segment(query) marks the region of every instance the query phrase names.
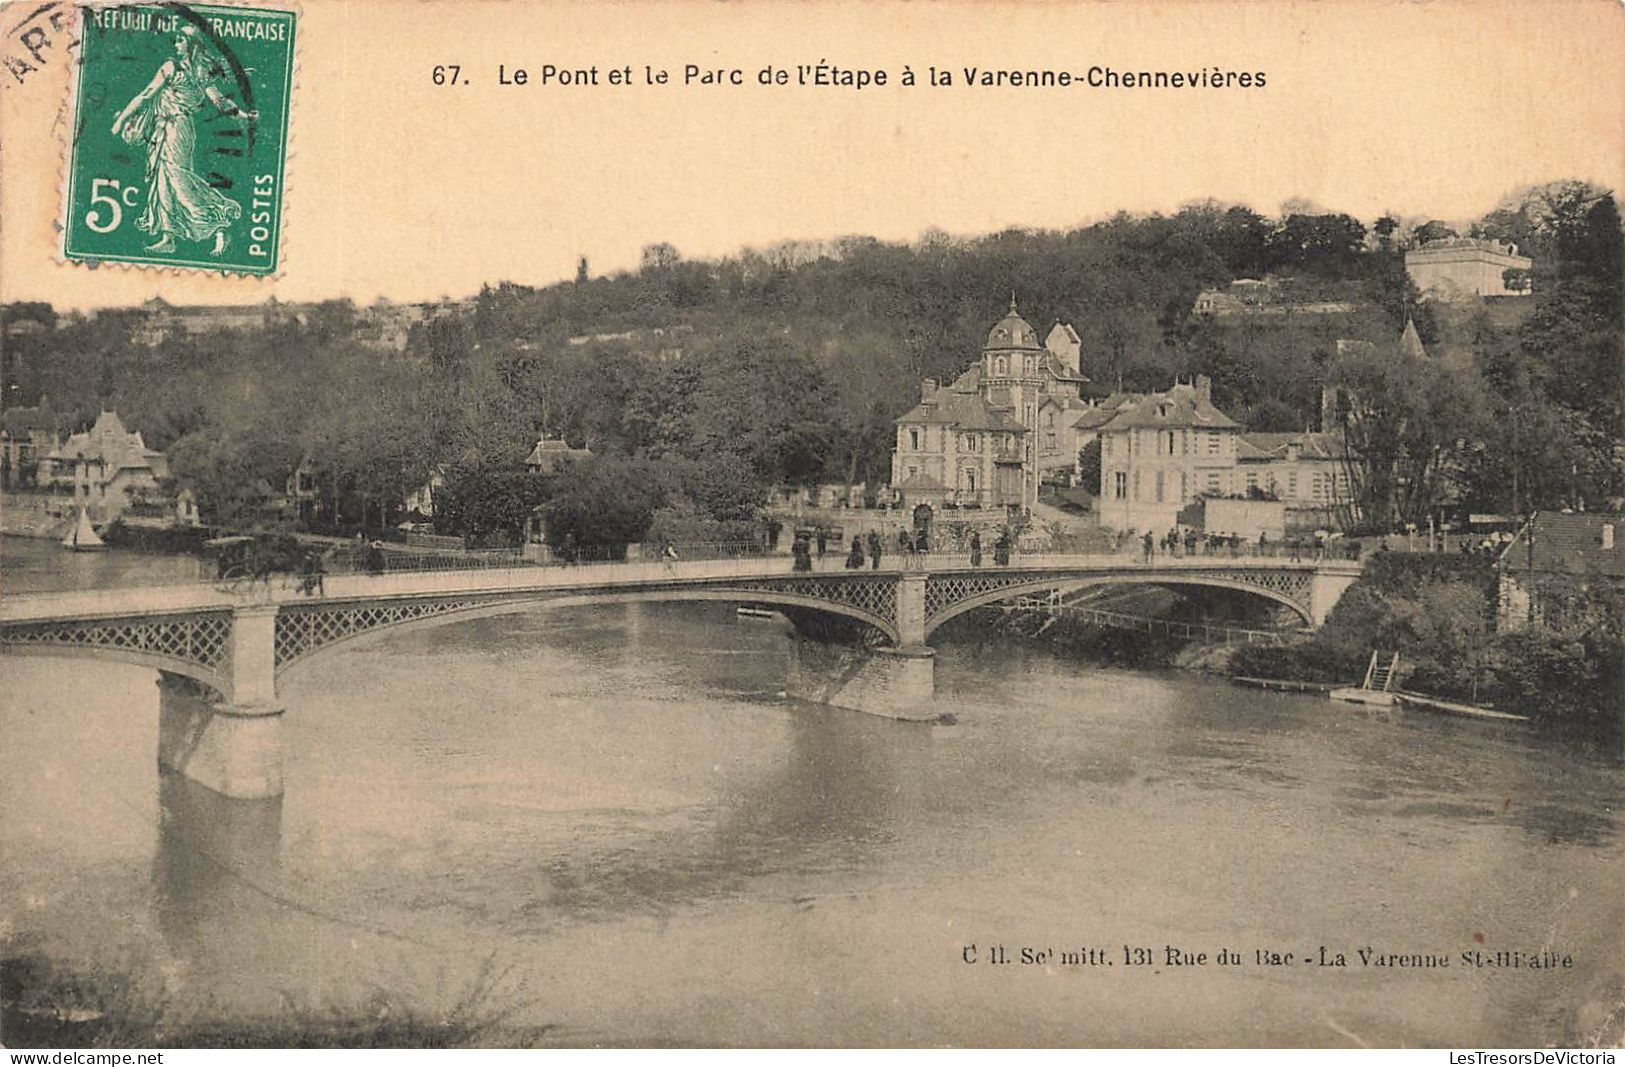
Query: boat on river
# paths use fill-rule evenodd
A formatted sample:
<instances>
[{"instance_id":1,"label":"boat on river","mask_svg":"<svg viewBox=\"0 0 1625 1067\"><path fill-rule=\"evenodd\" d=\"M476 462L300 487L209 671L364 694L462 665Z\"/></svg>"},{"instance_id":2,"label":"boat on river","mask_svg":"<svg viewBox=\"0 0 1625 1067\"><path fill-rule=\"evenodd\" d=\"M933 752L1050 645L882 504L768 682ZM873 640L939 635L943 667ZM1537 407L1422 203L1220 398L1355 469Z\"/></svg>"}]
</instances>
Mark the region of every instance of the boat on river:
<instances>
[{"instance_id":1,"label":"boat on river","mask_svg":"<svg viewBox=\"0 0 1625 1067\"><path fill-rule=\"evenodd\" d=\"M85 508L81 507L75 524L61 542L63 546L73 551L105 551L107 546L97 534L89 519Z\"/></svg>"}]
</instances>

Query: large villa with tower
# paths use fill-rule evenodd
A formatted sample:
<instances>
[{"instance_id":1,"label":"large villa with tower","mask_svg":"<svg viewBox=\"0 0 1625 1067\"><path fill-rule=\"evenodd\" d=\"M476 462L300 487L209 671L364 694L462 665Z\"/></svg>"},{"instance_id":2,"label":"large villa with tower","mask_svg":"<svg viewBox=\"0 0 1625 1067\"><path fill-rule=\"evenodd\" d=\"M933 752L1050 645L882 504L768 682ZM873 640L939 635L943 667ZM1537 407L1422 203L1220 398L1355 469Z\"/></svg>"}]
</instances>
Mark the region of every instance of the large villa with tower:
<instances>
[{"instance_id":1,"label":"large villa with tower","mask_svg":"<svg viewBox=\"0 0 1625 1067\"><path fill-rule=\"evenodd\" d=\"M1081 346L1073 329L1060 323L1051 331L1048 345L1040 343L1037 332L1019 313L1013 296L1009 313L990 330L979 360L947 386L928 378L922 384L920 402L897 421L897 444L892 465L892 485L902 506L998 508L1027 512L1037 502L1040 480L1048 471L1075 471L1078 459L1077 421L1092 407L1080 398L1080 388L1087 381L1078 367Z\"/></svg>"},{"instance_id":2,"label":"large villa with tower","mask_svg":"<svg viewBox=\"0 0 1625 1067\"><path fill-rule=\"evenodd\" d=\"M1116 530L1161 533L1175 526L1200 524L1190 506L1211 500L1245 500L1275 504L1304 523L1336 527L1350 500L1350 481L1341 436L1334 432L1252 433L1214 405L1210 380L1201 374L1155 394L1115 393L1099 401L1082 399L1081 343L1073 327L1057 322L1043 343L1012 301L1008 314L991 328L979 359L948 385L925 379L919 403L898 420L891 481L897 505L908 510L943 507L997 509L1013 515L1030 513L1037 502L1040 483L1069 480L1081 470L1080 450L1099 438L1101 456L1096 512L1100 524ZM1281 532L1292 519L1283 514L1262 521L1249 517L1228 532ZM1418 358L1427 358L1410 325L1401 347Z\"/></svg>"}]
</instances>

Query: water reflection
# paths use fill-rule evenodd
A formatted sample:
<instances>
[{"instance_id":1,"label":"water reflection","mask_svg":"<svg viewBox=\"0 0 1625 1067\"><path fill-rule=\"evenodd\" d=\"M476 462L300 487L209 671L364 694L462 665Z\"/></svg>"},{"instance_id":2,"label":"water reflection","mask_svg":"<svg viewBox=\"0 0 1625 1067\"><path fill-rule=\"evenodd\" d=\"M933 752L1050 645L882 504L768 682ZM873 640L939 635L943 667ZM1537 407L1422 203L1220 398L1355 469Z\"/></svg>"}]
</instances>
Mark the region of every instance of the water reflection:
<instances>
[{"instance_id":1,"label":"water reflection","mask_svg":"<svg viewBox=\"0 0 1625 1067\"><path fill-rule=\"evenodd\" d=\"M172 951L210 974L226 969L258 950L263 927L252 919L275 905L282 823L282 798L247 800L225 798L173 772L160 772L158 841L153 866L159 928Z\"/></svg>"}]
</instances>

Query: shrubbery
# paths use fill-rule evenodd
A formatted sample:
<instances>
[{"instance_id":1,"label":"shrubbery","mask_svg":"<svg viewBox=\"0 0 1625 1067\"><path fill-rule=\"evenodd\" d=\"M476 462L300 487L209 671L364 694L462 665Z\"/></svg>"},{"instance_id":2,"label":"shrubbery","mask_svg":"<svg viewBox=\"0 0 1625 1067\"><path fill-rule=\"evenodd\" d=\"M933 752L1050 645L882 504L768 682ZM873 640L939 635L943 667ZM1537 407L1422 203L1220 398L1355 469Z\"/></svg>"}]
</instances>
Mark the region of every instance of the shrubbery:
<instances>
[{"instance_id":1,"label":"shrubbery","mask_svg":"<svg viewBox=\"0 0 1625 1067\"><path fill-rule=\"evenodd\" d=\"M1321 630L1305 643L1281 647L1248 647L1237 650L1231 668L1242 676L1359 684L1373 650L1401 655L1400 685L1409 690L1450 699L1491 702L1504 709L1540 719L1617 725L1625 702L1625 648L1621 642L1625 594L1607 581L1564 580L1562 589L1545 590L1546 599L1564 605L1560 618L1555 611L1530 631L1495 632L1494 565L1480 556L1380 554L1371 559L1359 581L1348 590Z\"/></svg>"}]
</instances>

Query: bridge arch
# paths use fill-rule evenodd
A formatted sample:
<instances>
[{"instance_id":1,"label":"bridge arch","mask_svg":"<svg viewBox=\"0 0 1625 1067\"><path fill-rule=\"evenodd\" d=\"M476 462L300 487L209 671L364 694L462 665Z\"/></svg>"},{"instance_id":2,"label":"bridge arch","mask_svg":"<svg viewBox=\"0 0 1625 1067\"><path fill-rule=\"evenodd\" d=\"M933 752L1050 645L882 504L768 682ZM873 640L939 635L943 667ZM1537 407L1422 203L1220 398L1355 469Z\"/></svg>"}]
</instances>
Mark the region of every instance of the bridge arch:
<instances>
[{"instance_id":1,"label":"bridge arch","mask_svg":"<svg viewBox=\"0 0 1625 1067\"><path fill-rule=\"evenodd\" d=\"M209 668L197 662L173 656L111 646L84 644L16 642L7 640L4 644L5 654L36 658L47 657L122 663L180 675L199 683L223 697L230 695L231 680L222 670Z\"/></svg>"},{"instance_id":2,"label":"bridge arch","mask_svg":"<svg viewBox=\"0 0 1625 1067\"><path fill-rule=\"evenodd\" d=\"M96 618L57 622L39 622L7 627L0 634L0 646L7 655L40 656L120 662L185 676L228 698L231 692L231 613L221 611L158 616L151 618Z\"/></svg>"},{"instance_id":3,"label":"bridge arch","mask_svg":"<svg viewBox=\"0 0 1625 1067\"><path fill-rule=\"evenodd\" d=\"M1102 585L1157 585L1174 588L1181 586L1199 586L1242 591L1290 608L1307 625L1314 625L1309 606L1286 593L1239 578L1199 574L1111 573L1069 578L1035 578L1030 581L1016 581L953 601L937 613L928 616L925 622L925 634L927 638L945 623L970 611L1017 596L1050 593L1066 594Z\"/></svg>"},{"instance_id":4,"label":"bridge arch","mask_svg":"<svg viewBox=\"0 0 1625 1067\"><path fill-rule=\"evenodd\" d=\"M402 601L397 612L374 600L349 604L324 601L284 606L277 619L276 677L279 683L318 657L336 649L355 649L403 632L546 607L594 606L624 603L676 602L703 602L744 603L797 608L853 619L876 629L895 644L898 632L894 623L874 612L805 594L766 588L723 588L683 587L620 591L563 592L540 591L499 598L433 601Z\"/></svg>"}]
</instances>

